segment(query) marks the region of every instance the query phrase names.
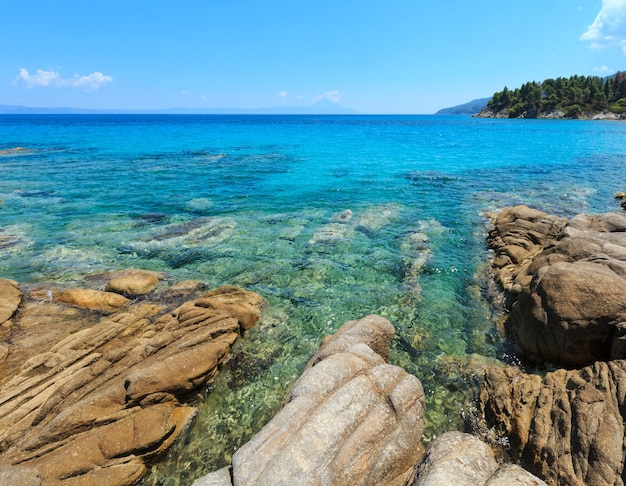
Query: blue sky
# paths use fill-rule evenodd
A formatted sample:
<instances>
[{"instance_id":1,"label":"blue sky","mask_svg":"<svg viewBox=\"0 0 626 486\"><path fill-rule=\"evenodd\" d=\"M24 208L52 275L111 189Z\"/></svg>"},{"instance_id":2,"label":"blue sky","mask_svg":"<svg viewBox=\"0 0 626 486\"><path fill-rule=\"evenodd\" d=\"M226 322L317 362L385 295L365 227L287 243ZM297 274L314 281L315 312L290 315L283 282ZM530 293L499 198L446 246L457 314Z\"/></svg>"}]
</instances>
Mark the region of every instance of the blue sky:
<instances>
[{"instance_id":1,"label":"blue sky","mask_svg":"<svg viewBox=\"0 0 626 486\"><path fill-rule=\"evenodd\" d=\"M211 108L253 108L308 105L324 97L363 113L433 113L438 109L489 96L504 87L515 88L527 81L574 75L603 75L626 69L626 0L297 0L112 0L87 2L80 0L0 0L0 104L46 107L76 107L106 109Z\"/></svg>"}]
</instances>

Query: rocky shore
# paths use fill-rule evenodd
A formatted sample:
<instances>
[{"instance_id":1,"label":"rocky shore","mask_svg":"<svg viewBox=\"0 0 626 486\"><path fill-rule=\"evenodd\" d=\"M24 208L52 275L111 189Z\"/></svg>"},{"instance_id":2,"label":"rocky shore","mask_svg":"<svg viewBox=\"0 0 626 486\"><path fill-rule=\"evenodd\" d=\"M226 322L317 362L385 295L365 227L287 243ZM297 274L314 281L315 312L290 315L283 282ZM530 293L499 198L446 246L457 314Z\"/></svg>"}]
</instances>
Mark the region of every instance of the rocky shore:
<instances>
[{"instance_id":1,"label":"rocky shore","mask_svg":"<svg viewBox=\"0 0 626 486\"><path fill-rule=\"evenodd\" d=\"M625 453L626 379L626 214L579 215L569 220L519 205L494 214L488 243L493 252L493 279L505 296L503 329L519 349L522 366L485 366L476 415L469 423L474 434L452 431L435 438L425 450L422 444L425 400L422 385L416 377L388 361L395 330L391 322L374 314L345 324L334 334L325 338L271 421L233 454L231 465L195 481L195 486L366 484L370 485L560 485L623 484ZM192 393L214 377L238 336L254 325L263 309L262 297L231 286L208 291L197 281L171 282L165 274L134 269L91 276L80 289L57 286L26 286L0 278L0 483L10 485L133 485L147 473L146 461L165 451L191 422L196 412Z\"/></svg>"},{"instance_id":2,"label":"rocky shore","mask_svg":"<svg viewBox=\"0 0 626 486\"><path fill-rule=\"evenodd\" d=\"M224 287L208 292L202 290L203 283L192 281L164 285L162 274L136 270L93 276L90 282L95 287L65 289L40 287L24 290L14 281L0 279L0 316L2 339L0 349L0 483L6 485L42 484L91 485L131 485L147 473L145 461L169 447L194 417L196 408L187 399L190 393L214 376L238 336L257 321L263 302L258 295L233 287Z\"/></svg>"},{"instance_id":3,"label":"rocky shore","mask_svg":"<svg viewBox=\"0 0 626 486\"><path fill-rule=\"evenodd\" d=\"M493 250L495 278L507 293L510 312L504 324L507 332L523 353L536 364L525 370L513 367L487 369L480 399L482 414L488 426L510 440L512 460L518 461L549 484L568 485L624 484L626 398L626 345L626 215L619 213L577 216L569 220L523 206L504 209L493 217L494 225L487 241Z\"/></svg>"},{"instance_id":4,"label":"rocky shore","mask_svg":"<svg viewBox=\"0 0 626 486\"><path fill-rule=\"evenodd\" d=\"M626 114L622 113L617 113L609 111L598 111L596 112L584 112L577 115L574 119L589 120L626 120ZM571 116L568 117L563 111L557 110L551 110L553 111L543 112L525 111L515 118L559 119L571 119ZM508 110L496 111L489 108L485 108L473 116L476 118L512 118Z\"/></svg>"}]
</instances>

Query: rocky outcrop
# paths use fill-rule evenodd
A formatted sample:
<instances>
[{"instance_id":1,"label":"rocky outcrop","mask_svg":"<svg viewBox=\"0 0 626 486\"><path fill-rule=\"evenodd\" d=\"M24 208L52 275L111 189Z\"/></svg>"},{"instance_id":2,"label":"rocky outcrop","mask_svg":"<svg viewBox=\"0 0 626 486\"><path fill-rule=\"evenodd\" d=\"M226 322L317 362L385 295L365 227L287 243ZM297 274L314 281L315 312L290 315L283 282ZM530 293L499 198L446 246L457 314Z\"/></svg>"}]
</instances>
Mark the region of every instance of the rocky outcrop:
<instances>
[{"instance_id":1,"label":"rocky outcrop","mask_svg":"<svg viewBox=\"0 0 626 486\"><path fill-rule=\"evenodd\" d=\"M347 323L335 334L326 339L286 398L282 408L262 430L233 455L232 470L220 470L197 481L195 485L292 485L325 485L348 484L375 485L403 485L409 478L422 452L420 443L423 426L424 395L420 382L400 368L387 363L394 328L385 318L369 316L360 320Z\"/></svg>"},{"instance_id":2,"label":"rocky outcrop","mask_svg":"<svg viewBox=\"0 0 626 486\"><path fill-rule=\"evenodd\" d=\"M523 206L504 209L494 217L494 226L489 235L488 244L494 251L495 278L513 299L507 327L522 351L541 360L572 367L588 365L596 360L620 359L626 356L625 336L626 322L626 215L619 213L608 213L595 216L579 215L569 221Z\"/></svg>"},{"instance_id":3,"label":"rocky outcrop","mask_svg":"<svg viewBox=\"0 0 626 486\"><path fill-rule=\"evenodd\" d=\"M486 428L508 441L512 459L519 462L551 485L624 484L626 399L626 270L626 215L619 213L576 216L568 220L522 206L505 209L493 218L494 226L489 235L489 245L494 251L494 276L510 297L510 312L506 326L521 349L536 358L570 368L553 371L546 374L529 374L513 367L494 367L487 369L480 397L480 405Z\"/></svg>"},{"instance_id":4,"label":"rocky outcrop","mask_svg":"<svg viewBox=\"0 0 626 486\"><path fill-rule=\"evenodd\" d=\"M500 465L494 458L494 454L488 445L472 435L456 432L448 432L433 440L417 469L416 477L411 486L447 486L456 484L466 486L508 486L512 485L527 486L537 486L546 485L543 481L517 465L509 464Z\"/></svg>"},{"instance_id":5,"label":"rocky outcrop","mask_svg":"<svg viewBox=\"0 0 626 486\"><path fill-rule=\"evenodd\" d=\"M580 370L560 370L548 373L542 378L537 375L527 374L515 368L491 368L486 374L481 394L481 405L487 427L492 427L498 434L509 438L513 459L522 462L528 470L541 477L549 484L574 486L612 484L623 484L626 443L625 424L626 416L626 360L617 360L606 363L600 362Z\"/></svg>"},{"instance_id":6,"label":"rocky outcrop","mask_svg":"<svg viewBox=\"0 0 626 486\"><path fill-rule=\"evenodd\" d=\"M153 300L131 301L116 293L83 288L88 296L106 297L105 302L114 294L123 299L121 306L94 307L91 300L77 297L81 292L42 288L30 289L22 293L12 281L0 281L2 288L0 303L1 330L7 349L2 364L0 379L0 476L5 484L25 484L22 478L41 479L42 484L76 484L131 485L146 473L145 459L163 451L173 442L195 414L195 407L186 403L185 396L212 377L242 330L251 327L259 316L263 300L257 295L232 286L197 295L198 283L183 284L167 289ZM107 287L119 289L118 282Z\"/></svg>"}]
</instances>

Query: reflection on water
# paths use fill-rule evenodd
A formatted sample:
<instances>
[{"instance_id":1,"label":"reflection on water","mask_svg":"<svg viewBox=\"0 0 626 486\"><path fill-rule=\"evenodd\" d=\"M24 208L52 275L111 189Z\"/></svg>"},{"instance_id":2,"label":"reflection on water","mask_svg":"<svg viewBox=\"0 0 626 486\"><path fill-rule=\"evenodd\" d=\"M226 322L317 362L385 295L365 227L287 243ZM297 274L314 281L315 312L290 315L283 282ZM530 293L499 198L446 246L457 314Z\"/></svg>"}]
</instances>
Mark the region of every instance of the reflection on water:
<instances>
[{"instance_id":1,"label":"reflection on water","mask_svg":"<svg viewBox=\"0 0 626 486\"><path fill-rule=\"evenodd\" d=\"M493 312L483 296L483 267L487 260L485 211L522 203L567 216L578 212L618 210L611 194L621 189L625 164L624 124L477 120L453 117L320 117L314 124L305 117L88 117L0 118L0 182L0 276L24 282L82 280L87 274L132 267L166 272L177 279L201 279L211 288L230 283L260 293L268 303L260 322L238 341L220 375L196 396L201 407L192 429L155 467L144 485L182 485L229 462L231 454L269 419L323 338L347 321L375 313L390 319L397 330L390 359L421 379L427 396L425 441L447 430L462 428L477 382L475 371L504 354L504 343L496 331Z\"/></svg>"}]
</instances>

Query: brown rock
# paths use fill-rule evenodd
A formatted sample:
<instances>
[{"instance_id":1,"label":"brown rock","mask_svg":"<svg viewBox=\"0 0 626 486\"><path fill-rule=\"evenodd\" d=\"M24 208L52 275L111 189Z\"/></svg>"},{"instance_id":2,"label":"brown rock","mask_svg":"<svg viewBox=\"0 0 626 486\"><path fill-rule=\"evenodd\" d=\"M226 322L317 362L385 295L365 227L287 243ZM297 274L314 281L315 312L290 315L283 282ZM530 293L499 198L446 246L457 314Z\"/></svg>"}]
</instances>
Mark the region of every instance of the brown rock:
<instances>
[{"instance_id":1,"label":"brown rock","mask_svg":"<svg viewBox=\"0 0 626 486\"><path fill-rule=\"evenodd\" d=\"M56 301L68 304L75 306L107 313L113 312L127 304L129 300L121 295L111 292L105 292L92 289L84 289L76 288L54 292L53 296Z\"/></svg>"},{"instance_id":2,"label":"brown rock","mask_svg":"<svg viewBox=\"0 0 626 486\"><path fill-rule=\"evenodd\" d=\"M589 262L580 261L575 263L559 262L541 268L536 274L528 290L521 293L517 304L513 307L511 315L512 328L517 342L524 350L551 362L574 366L591 363L596 360L608 360L611 356L612 343L617 325L626 313L626 280L605 266Z\"/></svg>"},{"instance_id":3,"label":"brown rock","mask_svg":"<svg viewBox=\"0 0 626 486\"><path fill-rule=\"evenodd\" d=\"M0 279L0 325L11 318L17 309L21 301L23 295L19 288L19 284L14 281L6 279Z\"/></svg>"},{"instance_id":4,"label":"brown rock","mask_svg":"<svg viewBox=\"0 0 626 486\"><path fill-rule=\"evenodd\" d=\"M237 287L231 286L223 286L205 294L203 298L198 301L196 305L203 307L207 307L218 310L222 310L236 317L243 330L249 329L257 322L259 315L259 310L263 303L262 298L256 294L245 291Z\"/></svg>"},{"instance_id":5,"label":"brown rock","mask_svg":"<svg viewBox=\"0 0 626 486\"><path fill-rule=\"evenodd\" d=\"M229 288L215 294L238 295L238 308L245 309L245 315L232 316L227 310L207 306L203 299L188 301L174 310L148 302L129 304L105 317L82 310L86 324L57 343L51 342L45 349L22 363L17 373L0 387L0 466L19 466L40 474L44 485L61 479L64 484L132 485L146 473L145 458L159 454L173 442L195 414L195 408L184 404L186 394L215 375L218 366L227 356L229 348L241 331L240 320L251 321L260 314L261 300L256 294ZM31 321L26 333L15 333L11 340L19 349L23 335L33 335L40 326ZM29 307L44 306L52 308L53 303L28 301ZM21 328L21 321L16 318L16 329Z\"/></svg>"},{"instance_id":6,"label":"brown rock","mask_svg":"<svg viewBox=\"0 0 626 486\"><path fill-rule=\"evenodd\" d=\"M598 359L625 358L624 332L619 331L621 324L626 322L626 214L608 213L600 215L579 215L568 221L523 206L505 209L494 218L494 227L489 236L489 246L495 250L494 263L496 279L514 298L508 328L521 350L540 359L567 366L584 366Z\"/></svg>"},{"instance_id":7,"label":"brown rock","mask_svg":"<svg viewBox=\"0 0 626 486\"><path fill-rule=\"evenodd\" d=\"M132 297L146 294L150 292L155 288L159 281L165 277L165 274L158 272L153 272L145 270L133 269L113 273L111 278L106 285L105 290L110 292L114 292Z\"/></svg>"},{"instance_id":8,"label":"brown rock","mask_svg":"<svg viewBox=\"0 0 626 486\"><path fill-rule=\"evenodd\" d=\"M500 434L510 438L514 460L522 460L531 472L542 478L549 484L573 485L622 484L625 456L625 432L626 360L618 360L605 363L598 362L580 370L560 370L547 374L543 379L511 369L506 372L497 367L488 371L481 394L481 404L487 427L494 427Z\"/></svg>"}]
</instances>

